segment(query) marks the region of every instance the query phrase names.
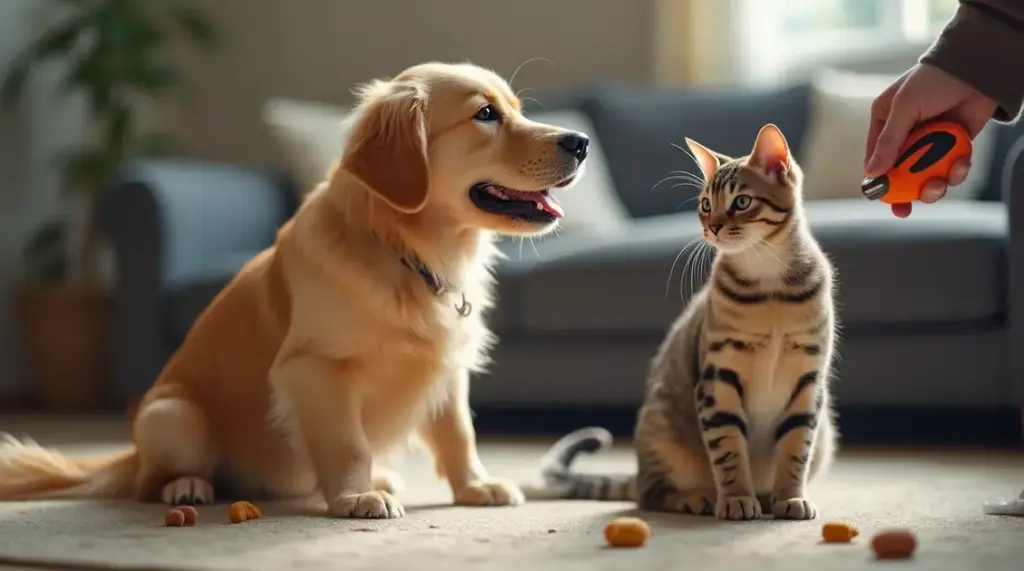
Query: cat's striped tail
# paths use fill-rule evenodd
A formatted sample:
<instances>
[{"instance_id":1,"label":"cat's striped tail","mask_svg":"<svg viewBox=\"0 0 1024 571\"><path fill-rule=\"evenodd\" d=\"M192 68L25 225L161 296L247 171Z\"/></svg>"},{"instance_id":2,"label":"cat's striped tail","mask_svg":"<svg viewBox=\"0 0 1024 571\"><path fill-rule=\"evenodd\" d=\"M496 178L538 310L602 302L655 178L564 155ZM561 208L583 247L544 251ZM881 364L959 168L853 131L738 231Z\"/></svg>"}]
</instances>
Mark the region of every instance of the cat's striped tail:
<instances>
[{"instance_id":1,"label":"cat's striped tail","mask_svg":"<svg viewBox=\"0 0 1024 571\"><path fill-rule=\"evenodd\" d=\"M571 472L571 465L579 453L594 453L607 448L611 445L613 438L608 430L598 427L589 427L574 431L563 437L554 444L540 461L541 484L526 484L521 487L527 499L565 499L615 501L635 501L635 475L610 475L577 473Z\"/></svg>"}]
</instances>

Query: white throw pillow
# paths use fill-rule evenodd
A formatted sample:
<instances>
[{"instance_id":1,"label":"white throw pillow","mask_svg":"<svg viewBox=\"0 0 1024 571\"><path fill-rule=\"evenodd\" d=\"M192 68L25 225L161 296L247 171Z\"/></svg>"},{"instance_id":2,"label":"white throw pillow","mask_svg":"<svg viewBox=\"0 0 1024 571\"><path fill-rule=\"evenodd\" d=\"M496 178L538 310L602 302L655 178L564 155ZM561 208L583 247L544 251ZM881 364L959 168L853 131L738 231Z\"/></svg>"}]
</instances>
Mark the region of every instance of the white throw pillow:
<instances>
[{"instance_id":1,"label":"white throw pillow","mask_svg":"<svg viewBox=\"0 0 1024 571\"><path fill-rule=\"evenodd\" d=\"M807 200L861 197L860 185L863 179L863 158L870 117L870 109L873 99L895 80L896 76L865 74L835 70L825 70L813 80L809 127L800 162L805 174L804 195ZM975 168L962 185L949 188L946 199L968 200L975 198L987 182L989 168ZM991 160L994 130L987 126L974 140L972 162L978 165L987 165Z\"/></svg>"},{"instance_id":2,"label":"white throw pillow","mask_svg":"<svg viewBox=\"0 0 1024 571\"><path fill-rule=\"evenodd\" d=\"M264 106L263 119L280 146L292 175L296 180L303 195L326 178L331 167L342 155L345 140L344 123L348 110L343 107L323 103L299 101L284 99L272 99Z\"/></svg>"}]
</instances>

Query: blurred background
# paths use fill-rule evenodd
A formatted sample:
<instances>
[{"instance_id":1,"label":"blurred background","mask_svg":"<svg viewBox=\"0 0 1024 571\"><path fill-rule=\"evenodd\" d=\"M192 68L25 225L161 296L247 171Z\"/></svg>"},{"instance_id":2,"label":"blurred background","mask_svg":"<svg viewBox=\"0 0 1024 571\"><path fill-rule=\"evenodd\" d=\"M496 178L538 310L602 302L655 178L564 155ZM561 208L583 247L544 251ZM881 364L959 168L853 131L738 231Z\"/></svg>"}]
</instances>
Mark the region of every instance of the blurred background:
<instances>
[{"instance_id":1,"label":"blurred background","mask_svg":"<svg viewBox=\"0 0 1024 571\"><path fill-rule=\"evenodd\" d=\"M1013 216L1002 196L1011 183L1021 129L993 124L977 138L971 178L943 201L900 221L858 193L870 100L915 62L958 8L956 0L525 0L510 2L375 0L138 0L5 0L0 3L0 62L6 74L0 129L0 404L8 414L117 414L145 391L200 311L243 263L268 244L307 188L321 178L341 146L337 123L344 117L354 84L428 60L471 61L511 78L533 117L586 131L593 141L588 176L564 198L568 216L561 234L531 243L504 242L509 259L499 270L501 306L491 320L501 339L491 373L476 380L473 396L481 431L558 433L582 424L604 424L628 434L641 397L647 360L709 266L693 247L699 231L689 188L660 182L674 170L696 170L676 147L687 136L723 153L745 154L763 123L779 124L805 171L808 218L839 271L843 333L835 383L843 432L862 442L1016 445L1020 440L1021 382L1021 316L1012 319L1014 253L1010 238Z\"/></svg>"}]
</instances>

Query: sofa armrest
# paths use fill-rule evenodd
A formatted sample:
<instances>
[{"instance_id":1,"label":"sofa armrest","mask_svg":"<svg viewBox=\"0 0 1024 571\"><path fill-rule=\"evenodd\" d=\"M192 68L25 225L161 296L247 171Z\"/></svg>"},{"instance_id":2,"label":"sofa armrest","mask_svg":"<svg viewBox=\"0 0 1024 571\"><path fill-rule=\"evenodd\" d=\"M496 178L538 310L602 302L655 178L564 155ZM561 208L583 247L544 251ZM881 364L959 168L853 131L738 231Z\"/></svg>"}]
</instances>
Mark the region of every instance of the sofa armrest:
<instances>
[{"instance_id":1,"label":"sofa armrest","mask_svg":"<svg viewBox=\"0 0 1024 571\"><path fill-rule=\"evenodd\" d=\"M117 272L111 320L112 387L123 399L139 395L149 387L175 347L168 345L165 300L167 294L208 277L208 273L224 269L217 262L230 255L244 260L272 243L277 230L297 208L297 194L284 177L240 166L184 160L148 160L129 163L122 167L100 197L95 214L99 233L112 248Z\"/></svg>"},{"instance_id":2,"label":"sofa armrest","mask_svg":"<svg viewBox=\"0 0 1024 571\"><path fill-rule=\"evenodd\" d=\"M1007 155L1002 174L1002 190L1009 217L1009 237L1007 251L1007 340L1006 352L1009 359L1007 377L1010 384L1009 391L1016 404L1024 407L1024 351L1020 350L1024 347L1024 137L1020 137L1013 145Z\"/></svg>"}]
</instances>

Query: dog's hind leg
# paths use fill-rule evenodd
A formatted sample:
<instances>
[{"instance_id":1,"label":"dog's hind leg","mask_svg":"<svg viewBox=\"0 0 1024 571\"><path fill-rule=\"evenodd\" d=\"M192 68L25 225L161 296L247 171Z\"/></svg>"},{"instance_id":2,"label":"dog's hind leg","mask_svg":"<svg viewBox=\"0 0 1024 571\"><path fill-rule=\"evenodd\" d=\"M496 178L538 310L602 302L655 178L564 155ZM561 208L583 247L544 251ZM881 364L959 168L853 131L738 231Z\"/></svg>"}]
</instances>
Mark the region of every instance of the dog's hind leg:
<instances>
[{"instance_id":1,"label":"dog's hind leg","mask_svg":"<svg viewBox=\"0 0 1024 571\"><path fill-rule=\"evenodd\" d=\"M140 501L160 501L173 505L210 503L214 502L212 482L217 462L207 418L199 407L186 399L178 397L164 397L149 401L142 406L136 419L134 435L139 454L140 470L136 487Z\"/></svg>"}]
</instances>

